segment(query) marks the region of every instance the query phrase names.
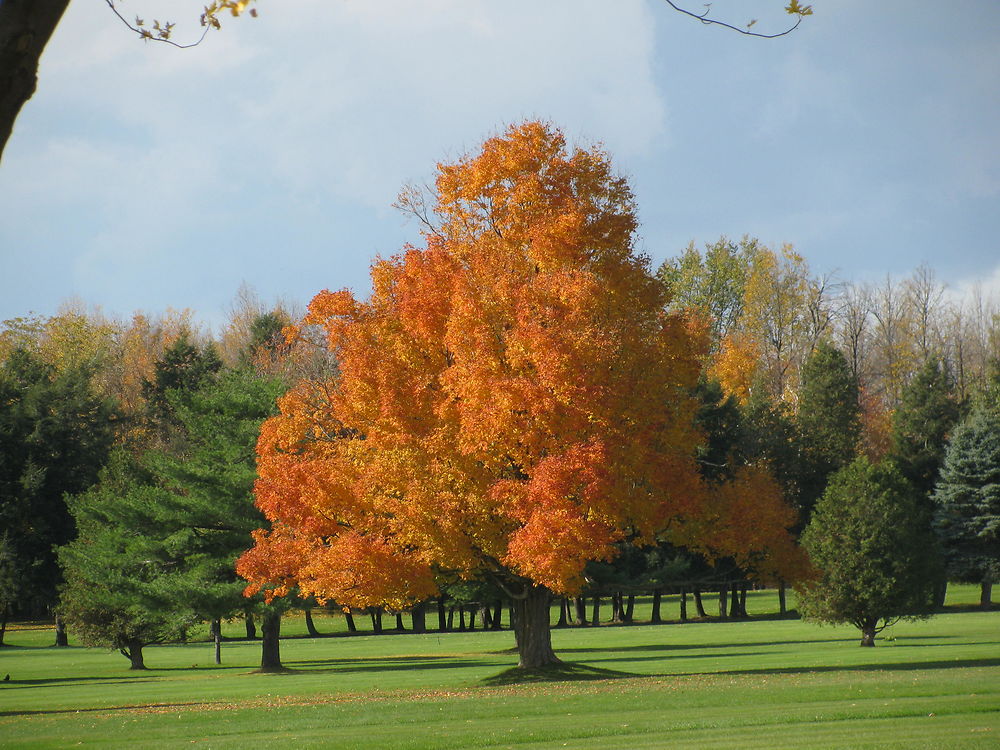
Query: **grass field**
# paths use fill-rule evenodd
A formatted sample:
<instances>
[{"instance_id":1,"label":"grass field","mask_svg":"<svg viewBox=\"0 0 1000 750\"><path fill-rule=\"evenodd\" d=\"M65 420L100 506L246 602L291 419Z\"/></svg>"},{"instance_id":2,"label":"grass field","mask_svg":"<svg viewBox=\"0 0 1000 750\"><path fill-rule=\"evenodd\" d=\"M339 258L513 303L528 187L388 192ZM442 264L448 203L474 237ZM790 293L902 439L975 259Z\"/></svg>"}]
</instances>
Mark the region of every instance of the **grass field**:
<instances>
[{"instance_id":1,"label":"grass field","mask_svg":"<svg viewBox=\"0 0 1000 750\"><path fill-rule=\"evenodd\" d=\"M11 677L0 685L0 747L229 747L265 746L365 748L823 748L1000 748L1000 612L968 611L978 592L970 587L953 587L949 593L950 611L926 621L896 624L872 649L859 648L857 631L766 617L776 608L771 592L753 592L747 609L761 617L747 621L557 629L553 634L555 649L569 665L557 681L511 682L506 671L516 662L510 631L343 636L343 617L316 617L318 627L333 637L305 638L301 617L287 619L281 653L289 674L254 674L260 644L236 640L224 643L223 666L212 665L212 646L206 642L149 647L146 672L130 672L123 656L100 649L53 649L51 628L23 627L7 632L8 648L0 649L0 673ZM664 616L677 616L675 600Z\"/></svg>"}]
</instances>

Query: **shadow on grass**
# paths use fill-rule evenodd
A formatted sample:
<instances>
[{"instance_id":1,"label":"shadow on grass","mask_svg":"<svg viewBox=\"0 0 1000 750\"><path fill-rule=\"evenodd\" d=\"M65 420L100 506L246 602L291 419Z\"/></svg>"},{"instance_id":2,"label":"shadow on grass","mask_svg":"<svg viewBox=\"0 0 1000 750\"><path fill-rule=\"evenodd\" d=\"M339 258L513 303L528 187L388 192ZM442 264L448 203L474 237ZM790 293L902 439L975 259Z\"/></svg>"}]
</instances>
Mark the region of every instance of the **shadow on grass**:
<instances>
[{"instance_id":1,"label":"shadow on grass","mask_svg":"<svg viewBox=\"0 0 1000 750\"><path fill-rule=\"evenodd\" d=\"M480 684L490 687L552 682L591 681L632 678L644 676L639 674L599 668L583 664L560 662L545 667L531 668L514 667L503 671L496 675L481 680Z\"/></svg>"},{"instance_id":2,"label":"shadow on grass","mask_svg":"<svg viewBox=\"0 0 1000 750\"><path fill-rule=\"evenodd\" d=\"M369 657L292 661L288 663L296 666L299 673L311 673L334 672L340 674L344 673L450 669L469 667L482 667L487 665L482 659L468 659L451 656L440 656L421 655L413 656ZM499 662L495 666L502 666Z\"/></svg>"}]
</instances>

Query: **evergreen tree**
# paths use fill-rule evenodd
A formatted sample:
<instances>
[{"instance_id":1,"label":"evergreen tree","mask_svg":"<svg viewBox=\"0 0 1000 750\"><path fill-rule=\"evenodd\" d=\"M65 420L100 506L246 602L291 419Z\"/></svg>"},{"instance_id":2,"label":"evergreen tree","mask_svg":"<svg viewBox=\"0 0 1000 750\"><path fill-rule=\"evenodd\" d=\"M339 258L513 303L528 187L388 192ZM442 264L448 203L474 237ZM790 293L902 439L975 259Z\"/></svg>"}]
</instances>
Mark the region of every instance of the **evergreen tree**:
<instances>
[{"instance_id":1,"label":"evergreen tree","mask_svg":"<svg viewBox=\"0 0 1000 750\"><path fill-rule=\"evenodd\" d=\"M178 574L171 579L176 587L175 598L199 618L216 622L244 610L247 603L242 593L246 583L235 575L234 560L252 544L251 532L265 525L265 519L253 503L252 491L256 476L255 447L261 422L276 411L276 398L285 390L280 380L259 378L249 369L230 370L191 394L173 393L168 401L184 434L186 446L182 452L152 451L144 460L163 492L156 495L156 501L147 508L171 557L177 560ZM219 632L216 626L216 661L219 661Z\"/></svg>"},{"instance_id":2,"label":"evergreen tree","mask_svg":"<svg viewBox=\"0 0 1000 750\"><path fill-rule=\"evenodd\" d=\"M947 449L938 484L933 497L936 502L935 527L944 549L948 573L951 580L979 583L982 587L981 602L984 608L990 607L992 585L1000 575L1000 416L994 411L980 407L957 427Z\"/></svg>"},{"instance_id":3,"label":"evergreen tree","mask_svg":"<svg viewBox=\"0 0 1000 750\"><path fill-rule=\"evenodd\" d=\"M861 417L858 382L843 354L830 344L820 343L802 368L802 384L799 392L798 409L795 421L800 449L798 479L799 503L803 522L807 522L813 507L826 488L828 477L851 462L857 454L861 427Z\"/></svg>"},{"instance_id":4,"label":"evergreen tree","mask_svg":"<svg viewBox=\"0 0 1000 750\"><path fill-rule=\"evenodd\" d=\"M929 505L944 457L949 435L958 421L960 415L951 377L945 364L935 358L928 358L903 391L900 406L893 415L893 442L892 457L903 474L918 491L920 499Z\"/></svg>"},{"instance_id":5,"label":"evergreen tree","mask_svg":"<svg viewBox=\"0 0 1000 750\"><path fill-rule=\"evenodd\" d=\"M116 648L131 661L131 669L145 669L143 648L151 644L182 637L194 621L178 603L175 594L178 561L163 544L157 519L148 513L149 507L156 507L162 494L151 474L124 451L117 451L102 471L99 483L83 494L70 498L70 507L79 529L79 538L59 550L59 559L65 572L66 581L61 591L59 611L86 645Z\"/></svg>"},{"instance_id":6,"label":"evergreen tree","mask_svg":"<svg viewBox=\"0 0 1000 750\"><path fill-rule=\"evenodd\" d=\"M143 394L147 401L150 421L161 440L167 444L178 437L174 434L178 426L175 411L178 400L176 395L193 392L215 378L222 365L214 344L210 343L200 348L191 342L189 335L185 330L154 365L153 377L143 383Z\"/></svg>"},{"instance_id":7,"label":"evergreen tree","mask_svg":"<svg viewBox=\"0 0 1000 750\"><path fill-rule=\"evenodd\" d=\"M8 533L8 558L18 568L19 594L13 604L18 613L38 617L54 604L61 576L53 548L68 542L75 536L75 528L63 496L83 491L93 483L110 450L114 437L114 411L110 403L93 393L90 370L84 366L70 367L58 373L25 349L13 351L0 368L0 528Z\"/></svg>"},{"instance_id":8,"label":"evergreen tree","mask_svg":"<svg viewBox=\"0 0 1000 750\"><path fill-rule=\"evenodd\" d=\"M939 560L927 551L935 548L924 508L916 501L913 489L891 463L873 465L863 456L832 475L801 540L818 572L817 578L802 584L799 593L799 608L805 618L824 622L853 624L862 631L861 646L873 646L876 634L899 619L925 616L931 610Z\"/></svg>"}]
</instances>

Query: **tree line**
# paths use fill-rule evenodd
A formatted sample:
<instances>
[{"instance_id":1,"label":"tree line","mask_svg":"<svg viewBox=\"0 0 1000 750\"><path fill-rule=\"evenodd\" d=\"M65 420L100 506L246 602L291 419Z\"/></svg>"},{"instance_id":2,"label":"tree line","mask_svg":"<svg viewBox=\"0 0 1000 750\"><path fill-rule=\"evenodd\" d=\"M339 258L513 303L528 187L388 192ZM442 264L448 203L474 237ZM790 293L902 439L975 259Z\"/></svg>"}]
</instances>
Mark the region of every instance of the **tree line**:
<instances>
[{"instance_id":1,"label":"tree line","mask_svg":"<svg viewBox=\"0 0 1000 750\"><path fill-rule=\"evenodd\" d=\"M585 596L611 598L613 617L627 622L636 593L653 593L655 621L664 592L690 593L700 616L702 590L720 591L720 613L740 617L748 586L794 584L805 616L857 624L866 645L894 617L926 615L942 602L946 580L979 582L986 605L996 576L1000 315L985 299L953 304L925 266L903 281L863 286L816 275L790 246L774 250L750 238L688 249L653 272L633 249L634 197L600 149L569 149L558 129L527 122L485 143L481 152L440 168L434 196L404 190L399 205L422 220L426 246L374 264L372 297L358 301L347 291L319 293L303 316L241 295L225 330L215 339L199 331L190 312L114 321L77 306L52 317L7 320L0 331L0 594L4 618L56 616L58 639L71 627L85 643L115 647L141 669L144 645L184 637L197 623L210 622L219 659L222 620L243 616L249 637L262 625L262 669L279 669L280 614L289 607L323 604L370 614L378 630L382 611L410 611L419 630L430 602L447 628L445 602L474 603L490 626L500 626L500 606L510 606L522 667L556 661L548 635L550 601L563 596L562 621L586 622Z\"/></svg>"}]
</instances>

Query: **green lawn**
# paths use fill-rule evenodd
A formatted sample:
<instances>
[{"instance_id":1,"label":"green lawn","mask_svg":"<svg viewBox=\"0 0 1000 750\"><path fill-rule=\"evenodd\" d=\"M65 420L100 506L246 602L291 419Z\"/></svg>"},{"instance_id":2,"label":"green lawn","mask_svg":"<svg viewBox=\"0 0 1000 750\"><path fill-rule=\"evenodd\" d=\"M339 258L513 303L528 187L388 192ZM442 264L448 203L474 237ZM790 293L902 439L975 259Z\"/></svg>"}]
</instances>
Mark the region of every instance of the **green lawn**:
<instances>
[{"instance_id":1,"label":"green lawn","mask_svg":"<svg viewBox=\"0 0 1000 750\"><path fill-rule=\"evenodd\" d=\"M724 748L995 748L1000 746L1000 612L968 611L960 607L978 598L973 587L953 587L948 596L953 610L924 622L896 624L871 650L857 647L857 631L779 619L554 630L557 653L572 666L561 681L510 684L504 674L515 662L510 631L344 637L342 616L316 616L317 626L335 637L306 638L300 616L287 619L282 654L290 674L255 675L259 644L232 640L224 645L222 667L213 666L211 645L205 642L148 648L146 672L129 672L127 659L106 650L50 647L51 629L22 628L7 632L11 647L0 650L0 675L10 673L10 681L0 682L0 747L241 747L287 743L292 747L393 748ZM748 602L751 613L768 615L774 603L771 592L758 592ZM669 602L664 616L676 618L676 601Z\"/></svg>"}]
</instances>

